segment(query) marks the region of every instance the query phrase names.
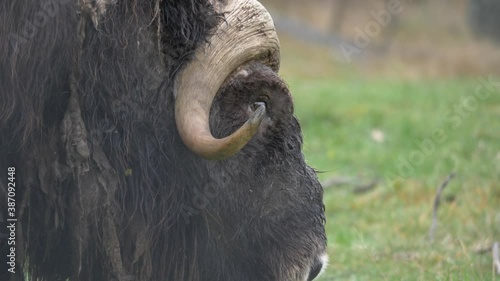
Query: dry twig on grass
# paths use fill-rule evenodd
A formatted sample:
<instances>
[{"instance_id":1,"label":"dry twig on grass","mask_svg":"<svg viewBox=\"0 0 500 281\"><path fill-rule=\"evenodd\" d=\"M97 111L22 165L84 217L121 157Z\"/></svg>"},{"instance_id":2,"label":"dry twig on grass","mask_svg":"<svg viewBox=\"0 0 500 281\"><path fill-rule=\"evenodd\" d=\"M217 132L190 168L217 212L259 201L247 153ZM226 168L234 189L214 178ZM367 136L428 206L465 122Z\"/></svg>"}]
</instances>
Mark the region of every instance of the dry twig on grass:
<instances>
[{"instance_id":1,"label":"dry twig on grass","mask_svg":"<svg viewBox=\"0 0 500 281\"><path fill-rule=\"evenodd\" d=\"M340 186L350 184L356 180L350 177L340 176L334 176L322 182L322 186L325 188L335 186Z\"/></svg>"},{"instance_id":2,"label":"dry twig on grass","mask_svg":"<svg viewBox=\"0 0 500 281\"><path fill-rule=\"evenodd\" d=\"M372 190L376 188L376 187L379 182L378 180L365 181L361 180L363 179L350 177L340 176L337 176L330 178L321 183L324 188L326 188L336 186L349 185L354 187L353 192L354 193L358 194L367 192Z\"/></svg>"},{"instance_id":3,"label":"dry twig on grass","mask_svg":"<svg viewBox=\"0 0 500 281\"><path fill-rule=\"evenodd\" d=\"M455 176L455 173L451 173L441 185L438 189L435 197L433 206L432 223L429 232L429 238L430 242L433 242L434 238L434 234L438 223L437 212L440 205L440 201L441 195L443 191L449 183Z\"/></svg>"},{"instance_id":4,"label":"dry twig on grass","mask_svg":"<svg viewBox=\"0 0 500 281\"><path fill-rule=\"evenodd\" d=\"M355 186L354 190L353 188L353 193L358 194L360 194L368 192L376 188L379 182L378 180L373 180L370 182L364 183L356 185Z\"/></svg>"},{"instance_id":5,"label":"dry twig on grass","mask_svg":"<svg viewBox=\"0 0 500 281\"><path fill-rule=\"evenodd\" d=\"M492 248L493 264L496 271L496 274L500 275L500 263L499 242L494 242Z\"/></svg>"}]
</instances>

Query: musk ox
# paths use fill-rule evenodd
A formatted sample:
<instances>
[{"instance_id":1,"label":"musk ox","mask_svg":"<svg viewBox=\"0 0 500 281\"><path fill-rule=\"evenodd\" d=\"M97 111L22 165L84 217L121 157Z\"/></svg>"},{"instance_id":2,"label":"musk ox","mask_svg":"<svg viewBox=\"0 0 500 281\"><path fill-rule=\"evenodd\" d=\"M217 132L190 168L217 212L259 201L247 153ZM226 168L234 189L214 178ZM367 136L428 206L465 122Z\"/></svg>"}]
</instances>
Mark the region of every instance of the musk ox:
<instances>
[{"instance_id":1,"label":"musk ox","mask_svg":"<svg viewBox=\"0 0 500 281\"><path fill-rule=\"evenodd\" d=\"M184 281L249 280L302 281L315 279L325 261L325 222L322 190L314 170L307 166L301 152L302 140L300 126L293 114L293 104L287 85L277 74L279 63L279 45L271 18L256 0L18 0L0 2L0 194L1 203L1 280L85 280L100 281L119 280Z\"/></svg>"}]
</instances>

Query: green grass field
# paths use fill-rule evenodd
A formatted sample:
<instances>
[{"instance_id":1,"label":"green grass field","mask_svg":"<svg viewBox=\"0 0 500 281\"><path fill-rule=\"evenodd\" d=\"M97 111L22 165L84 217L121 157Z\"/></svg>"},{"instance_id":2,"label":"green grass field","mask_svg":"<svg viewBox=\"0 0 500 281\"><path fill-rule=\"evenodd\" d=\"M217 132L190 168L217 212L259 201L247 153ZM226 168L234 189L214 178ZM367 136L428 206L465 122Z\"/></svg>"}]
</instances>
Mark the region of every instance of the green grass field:
<instances>
[{"instance_id":1,"label":"green grass field","mask_svg":"<svg viewBox=\"0 0 500 281\"><path fill-rule=\"evenodd\" d=\"M309 60L284 47L282 74L289 84L295 100L295 111L301 122L305 141L304 150L308 163L319 171L322 180L337 176L344 176L379 180L379 184L373 190L360 194L355 193L350 185L327 187L324 194L327 216L327 232L331 265L320 280L500 280L500 276L494 276L491 252L477 253L480 249L488 247L494 241L500 241L500 84L492 85L489 92L485 88L476 93L477 87L483 83L479 78L408 80L388 77L379 78L375 75L362 75L352 66L315 66L310 67L316 71L305 69L316 62L314 56ZM451 172L456 172L456 176L444 191L438 213L439 223L432 243L428 238L432 217L432 207L437 188ZM383 142L372 137L374 130L384 137ZM491 81L500 82L500 78L493 77Z\"/></svg>"}]
</instances>

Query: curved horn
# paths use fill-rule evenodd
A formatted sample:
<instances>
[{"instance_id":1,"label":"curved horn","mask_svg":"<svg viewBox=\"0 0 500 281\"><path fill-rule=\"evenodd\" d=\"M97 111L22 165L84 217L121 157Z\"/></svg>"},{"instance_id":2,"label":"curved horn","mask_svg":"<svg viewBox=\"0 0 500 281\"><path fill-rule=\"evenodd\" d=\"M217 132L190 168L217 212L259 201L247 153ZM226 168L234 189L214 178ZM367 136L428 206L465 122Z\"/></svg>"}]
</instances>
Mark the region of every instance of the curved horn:
<instances>
[{"instance_id":1,"label":"curved horn","mask_svg":"<svg viewBox=\"0 0 500 281\"><path fill-rule=\"evenodd\" d=\"M209 116L212 103L215 96L224 81L237 67L246 62L253 60L257 60L269 66L277 73L279 66L279 43L272 19L263 6L255 0L229 0L225 7L216 9L225 15L225 19L217 28L216 32L204 46L198 48L192 61L188 63L177 77L175 111L175 116L177 128L184 143L191 151L204 158L213 160L224 159L238 152L255 134L265 114L265 108L261 103L258 108L244 125L231 135L221 139L214 138L209 128Z\"/></svg>"}]
</instances>

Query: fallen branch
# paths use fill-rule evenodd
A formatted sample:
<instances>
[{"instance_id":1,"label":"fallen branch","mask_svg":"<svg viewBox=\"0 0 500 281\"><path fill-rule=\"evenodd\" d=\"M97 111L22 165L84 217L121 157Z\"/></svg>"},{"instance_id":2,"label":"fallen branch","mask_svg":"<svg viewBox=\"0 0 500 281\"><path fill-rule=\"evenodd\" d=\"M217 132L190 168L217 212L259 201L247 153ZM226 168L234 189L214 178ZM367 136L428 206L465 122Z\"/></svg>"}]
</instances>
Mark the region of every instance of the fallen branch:
<instances>
[{"instance_id":1,"label":"fallen branch","mask_svg":"<svg viewBox=\"0 0 500 281\"><path fill-rule=\"evenodd\" d=\"M325 188L335 186L340 186L350 184L356 181L356 180L350 177L340 176L337 176L330 178L322 182L322 186Z\"/></svg>"},{"instance_id":2,"label":"fallen branch","mask_svg":"<svg viewBox=\"0 0 500 281\"><path fill-rule=\"evenodd\" d=\"M500 275L500 260L499 247L499 242L494 242L492 248L493 264L496 271L496 274Z\"/></svg>"},{"instance_id":3,"label":"fallen branch","mask_svg":"<svg viewBox=\"0 0 500 281\"><path fill-rule=\"evenodd\" d=\"M379 182L378 180L364 181L361 179L352 177L340 176L337 176L330 178L322 182L322 186L325 188L336 186L338 186L349 185L354 187L353 192L358 194L367 192L372 190L376 187Z\"/></svg>"},{"instance_id":4,"label":"fallen branch","mask_svg":"<svg viewBox=\"0 0 500 281\"><path fill-rule=\"evenodd\" d=\"M372 181L367 183L355 185L353 191L353 193L359 194L368 192L374 189L375 189L379 182L378 180L372 180Z\"/></svg>"},{"instance_id":5,"label":"fallen branch","mask_svg":"<svg viewBox=\"0 0 500 281\"><path fill-rule=\"evenodd\" d=\"M429 239L432 243L434 240L434 234L438 224L437 212L440 205L440 203L441 195L443 191L449 183L455 176L455 173L451 173L441 185L438 189L434 201L432 219L432 223L429 232Z\"/></svg>"}]
</instances>

